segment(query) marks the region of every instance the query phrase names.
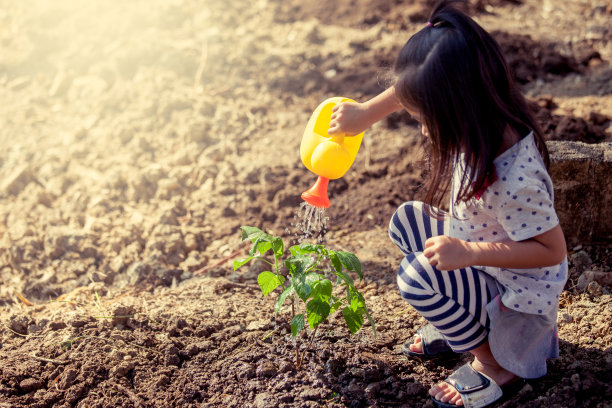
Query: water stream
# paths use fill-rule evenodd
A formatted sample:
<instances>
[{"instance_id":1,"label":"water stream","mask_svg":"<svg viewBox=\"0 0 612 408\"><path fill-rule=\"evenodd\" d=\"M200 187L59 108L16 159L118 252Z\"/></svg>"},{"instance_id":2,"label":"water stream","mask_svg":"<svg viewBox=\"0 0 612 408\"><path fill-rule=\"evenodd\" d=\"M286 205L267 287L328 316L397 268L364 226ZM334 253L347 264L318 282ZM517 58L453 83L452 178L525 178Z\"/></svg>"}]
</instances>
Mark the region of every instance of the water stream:
<instances>
[{"instance_id":1,"label":"water stream","mask_svg":"<svg viewBox=\"0 0 612 408\"><path fill-rule=\"evenodd\" d=\"M325 241L325 234L327 231L327 226L329 219L325 214L325 208L315 207L303 201L298 208L294 217L294 222L290 223L294 231L287 229L285 232L289 234L293 234L292 241L296 244L307 242L320 244Z\"/></svg>"}]
</instances>

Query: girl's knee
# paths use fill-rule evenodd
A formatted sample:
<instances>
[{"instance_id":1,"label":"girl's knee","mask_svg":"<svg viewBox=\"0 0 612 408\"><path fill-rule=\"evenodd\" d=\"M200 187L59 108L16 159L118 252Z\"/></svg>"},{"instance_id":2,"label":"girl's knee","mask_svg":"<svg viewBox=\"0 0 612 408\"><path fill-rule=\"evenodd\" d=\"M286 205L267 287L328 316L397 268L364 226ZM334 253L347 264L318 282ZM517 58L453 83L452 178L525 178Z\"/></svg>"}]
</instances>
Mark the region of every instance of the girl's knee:
<instances>
[{"instance_id":1,"label":"girl's knee","mask_svg":"<svg viewBox=\"0 0 612 408\"><path fill-rule=\"evenodd\" d=\"M416 201L409 201L400 205L391 218L388 229L389 235L393 243L405 254L411 253L419 248L412 248L411 243L414 239L414 234L419 232L414 230L415 221L414 223L415 214L421 211L423 203Z\"/></svg>"},{"instance_id":2,"label":"girl's knee","mask_svg":"<svg viewBox=\"0 0 612 408\"><path fill-rule=\"evenodd\" d=\"M401 293L405 297L404 295L412 295L435 294L432 283L430 274L423 264L427 262L427 258L421 253L411 253L404 257L400 265L397 277L397 283Z\"/></svg>"}]
</instances>

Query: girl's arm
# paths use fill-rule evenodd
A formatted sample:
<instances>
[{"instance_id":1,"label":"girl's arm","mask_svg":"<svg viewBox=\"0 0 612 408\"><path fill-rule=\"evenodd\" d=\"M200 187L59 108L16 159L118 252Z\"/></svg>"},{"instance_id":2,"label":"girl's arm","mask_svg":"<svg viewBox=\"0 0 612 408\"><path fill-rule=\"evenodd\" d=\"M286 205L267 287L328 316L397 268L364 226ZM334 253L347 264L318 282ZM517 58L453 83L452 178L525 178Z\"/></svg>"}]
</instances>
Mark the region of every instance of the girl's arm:
<instances>
[{"instance_id":1,"label":"girl's arm","mask_svg":"<svg viewBox=\"0 0 612 408\"><path fill-rule=\"evenodd\" d=\"M556 265L562 262L566 255L566 242L561 228L558 224L556 227L544 233L527 240L515 242L510 240L492 243L482 242L469 242L446 236L440 236L429 238L425 244L424 254L429 260L430 264L440 270L451 270L476 265L518 269L535 268Z\"/></svg>"},{"instance_id":2,"label":"girl's arm","mask_svg":"<svg viewBox=\"0 0 612 408\"><path fill-rule=\"evenodd\" d=\"M347 102L334 106L331 118L328 134L332 135L340 133L345 133L349 135L359 134L376 122L382 119L388 115L403 108L396 97L394 87L391 87L375 97L363 103Z\"/></svg>"}]
</instances>

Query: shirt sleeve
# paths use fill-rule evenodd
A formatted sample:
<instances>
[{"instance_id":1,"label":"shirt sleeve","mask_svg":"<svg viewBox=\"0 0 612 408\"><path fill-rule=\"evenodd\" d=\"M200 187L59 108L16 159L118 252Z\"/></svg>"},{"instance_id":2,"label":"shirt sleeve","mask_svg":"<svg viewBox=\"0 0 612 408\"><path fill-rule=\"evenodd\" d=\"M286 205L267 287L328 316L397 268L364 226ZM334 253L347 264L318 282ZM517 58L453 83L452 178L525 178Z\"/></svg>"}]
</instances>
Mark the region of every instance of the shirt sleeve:
<instances>
[{"instance_id":1,"label":"shirt sleeve","mask_svg":"<svg viewBox=\"0 0 612 408\"><path fill-rule=\"evenodd\" d=\"M520 241L528 239L541 234L550 230L559 224L559 220L556 214L551 196L544 186L532 185L528 185L513 193L508 192L498 209L496 216L498 221L509 237L514 241Z\"/></svg>"}]
</instances>

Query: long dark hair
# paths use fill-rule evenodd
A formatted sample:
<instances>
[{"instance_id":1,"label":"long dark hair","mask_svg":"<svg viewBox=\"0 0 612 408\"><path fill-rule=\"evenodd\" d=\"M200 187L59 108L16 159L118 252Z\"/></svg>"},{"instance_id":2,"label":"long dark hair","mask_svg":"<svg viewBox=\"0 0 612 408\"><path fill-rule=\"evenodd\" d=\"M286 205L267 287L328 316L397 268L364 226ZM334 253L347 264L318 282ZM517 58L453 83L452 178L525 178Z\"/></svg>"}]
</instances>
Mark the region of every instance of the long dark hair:
<instances>
[{"instance_id":1,"label":"long dark hair","mask_svg":"<svg viewBox=\"0 0 612 408\"><path fill-rule=\"evenodd\" d=\"M394 68L396 76L395 91L400 103L420 111L422 123L429 129L430 147L429 156L430 172L426 185L425 202L439 209L450 187L453 164L458 163L461 153L468 170L464 172L456 197L457 201L468 201L478 192L483 190L494 175L494 159L499 153L504 133L510 128L522 138L533 131L537 147L546 165L550 165L548 153L541 131L527 105L526 100L515 85L499 46L491 36L473 20L451 5L456 1L441 1L435 7L426 26L410 38L399 53Z\"/></svg>"}]
</instances>

